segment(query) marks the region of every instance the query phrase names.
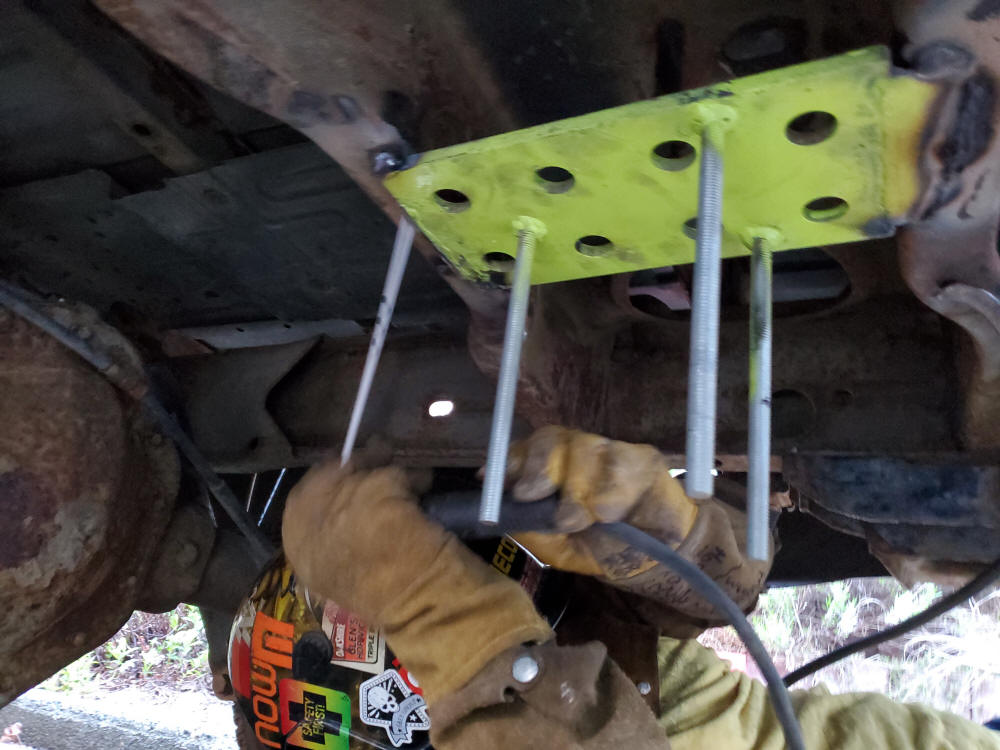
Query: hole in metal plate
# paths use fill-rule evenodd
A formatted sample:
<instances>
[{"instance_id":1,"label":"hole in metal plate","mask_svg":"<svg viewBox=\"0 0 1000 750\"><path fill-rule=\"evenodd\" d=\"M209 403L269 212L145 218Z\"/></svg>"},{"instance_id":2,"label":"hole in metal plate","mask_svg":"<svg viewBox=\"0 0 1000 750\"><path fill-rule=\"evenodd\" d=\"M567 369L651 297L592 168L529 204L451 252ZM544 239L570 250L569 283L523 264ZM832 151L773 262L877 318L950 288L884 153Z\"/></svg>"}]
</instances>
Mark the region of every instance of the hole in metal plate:
<instances>
[{"instance_id":1,"label":"hole in metal plate","mask_svg":"<svg viewBox=\"0 0 1000 750\"><path fill-rule=\"evenodd\" d=\"M811 111L799 115L792 119L786 127L786 136L789 141L798 145L814 145L824 141L834 134L837 126L837 120L835 116L827 112L821 111Z\"/></svg>"},{"instance_id":2,"label":"hole in metal plate","mask_svg":"<svg viewBox=\"0 0 1000 750\"><path fill-rule=\"evenodd\" d=\"M696 150L691 144L680 140L669 140L659 144L652 149L652 161L658 167L667 171L681 171L692 164L696 155Z\"/></svg>"}]
</instances>

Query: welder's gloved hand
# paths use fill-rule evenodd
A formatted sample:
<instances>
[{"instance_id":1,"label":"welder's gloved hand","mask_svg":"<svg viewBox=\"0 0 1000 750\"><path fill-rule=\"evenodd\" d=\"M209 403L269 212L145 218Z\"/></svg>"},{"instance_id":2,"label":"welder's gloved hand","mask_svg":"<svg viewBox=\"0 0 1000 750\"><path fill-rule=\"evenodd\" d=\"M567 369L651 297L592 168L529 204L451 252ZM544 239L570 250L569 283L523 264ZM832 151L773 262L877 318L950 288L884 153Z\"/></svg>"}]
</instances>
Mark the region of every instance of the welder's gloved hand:
<instances>
[{"instance_id":1,"label":"welder's gloved hand","mask_svg":"<svg viewBox=\"0 0 1000 750\"><path fill-rule=\"evenodd\" d=\"M672 572L618 540L592 527L595 523L624 521L671 545L712 577L746 611L754 607L770 564L750 561L745 554L745 519L743 514L715 500L696 502L687 497L680 483L670 476L664 457L654 447L614 441L595 435L553 426L542 428L526 440L512 446L507 474L515 499L526 502L540 500L558 491L561 499L556 518L558 533L525 533L516 538L543 561L561 569L595 576L643 599L644 616L653 623L673 622L672 613L679 613L685 621L698 628L720 622L713 609ZM692 632L672 629L681 636Z\"/></svg>"},{"instance_id":2,"label":"welder's gloved hand","mask_svg":"<svg viewBox=\"0 0 1000 750\"><path fill-rule=\"evenodd\" d=\"M523 643L548 641L552 635L548 624L537 613L531 600L516 582L499 574L467 550L454 536L426 518L419 509L404 473L399 467L359 472L330 463L312 468L290 493L284 516L283 533L285 553L306 588L349 609L374 626L381 628L392 650L420 682L429 704L461 687L497 655Z\"/></svg>"}]
</instances>

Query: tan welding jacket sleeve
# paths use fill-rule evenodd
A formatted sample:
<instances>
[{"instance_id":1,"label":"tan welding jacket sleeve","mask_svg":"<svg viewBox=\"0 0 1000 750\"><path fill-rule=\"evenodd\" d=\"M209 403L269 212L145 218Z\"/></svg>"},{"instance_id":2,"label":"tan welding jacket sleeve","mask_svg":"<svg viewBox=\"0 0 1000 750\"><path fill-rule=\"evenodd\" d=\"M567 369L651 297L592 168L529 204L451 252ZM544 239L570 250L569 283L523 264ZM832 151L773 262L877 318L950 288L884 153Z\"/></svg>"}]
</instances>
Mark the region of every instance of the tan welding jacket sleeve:
<instances>
[{"instance_id":1,"label":"tan welding jacket sleeve","mask_svg":"<svg viewBox=\"0 0 1000 750\"><path fill-rule=\"evenodd\" d=\"M697 642L661 639L659 653L661 684L661 723L674 750L779 750L786 746L763 684L743 674L730 670L727 664ZM792 697L803 731L806 747L812 750L1000 750L1000 734L949 713L916 704L898 704L874 692L833 695L821 687L807 691L792 691Z\"/></svg>"},{"instance_id":2,"label":"tan welding jacket sleeve","mask_svg":"<svg viewBox=\"0 0 1000 750\"><path fill-rule=\"evenodd\" d=\"M545 747L634 749L655 747L676 750L782 750L786 744L763 683L731 670L726 662L696 642L662 638L659 646L660 716L656 718L634 699L639 695L613 663L598 666L587 661L596 655L551 645L547 648L572 655L556 674L544 675L551 684L577 685L589 678L593 686L592 711L603 719L594 721L590 733L583 719L570 720L571 713L556 696L532 696L522 700L484 706L458 718L453 708L475 696L483 696L486 684L496 685L508 656L502 656L443 705L444 715L436 717L435 746L441 750L484 750ZM819 687L808 691L792 691L793 700L808 750L1000 750L1000 734L954 715L917 704L898 704L879 694L861 693L834 695ZM659 724L658 740L650 740L650 726Z\"/></svg>"}]
</instances>

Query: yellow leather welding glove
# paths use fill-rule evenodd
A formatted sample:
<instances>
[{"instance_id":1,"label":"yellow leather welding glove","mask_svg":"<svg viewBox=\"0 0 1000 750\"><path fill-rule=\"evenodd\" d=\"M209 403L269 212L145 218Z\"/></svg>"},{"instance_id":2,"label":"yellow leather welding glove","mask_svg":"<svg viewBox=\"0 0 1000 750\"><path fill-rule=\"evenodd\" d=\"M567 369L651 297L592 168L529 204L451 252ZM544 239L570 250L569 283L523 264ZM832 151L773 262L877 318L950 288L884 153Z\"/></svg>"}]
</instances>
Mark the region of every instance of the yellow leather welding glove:
<instances>
[{"instance_id":1,"label":"yellow leather welding glove","mask_svg":"<svg viewBox=\"0 0 1000 750\"><path fill-rule=\"evenodd\" d=\"M371 625L380 628L393 652L419 681L429 705L458 689L501 652L523 643L547 641L553 635L546 621L538 615L530 598L517 583L486 565L448 532L425 517L419 509L404 472L399 467L360 472L331 463L312 468L291 491L283 518L284 551L305 588L351 610Z\"/></svg>"},{"instance_id":2,"label":"yellow leather welding glove","mask_svg":"<svg viewBox=\"0 0 1000 750\"><path fill-rule=\"evenodd\" d=\"M630 444L560 427L543 427L526 440L512 446L507 474L515 500L526 502L537 501L559 492L560 500L555 520L558 533L525 533L516 538L543 562L565 570L595 576L618 588L662 605L699 623L710 624L720 621L713 610L679 578L639 551L591 526L597 523L623 521L641 529L671 546L714 578L745 611L754 606L770 564L750 561L744 553L745 519L742 513L715 500L696 502L687 497L680 483L670 476L664 457L652 446Z\"/></svg>"}]
</instances>

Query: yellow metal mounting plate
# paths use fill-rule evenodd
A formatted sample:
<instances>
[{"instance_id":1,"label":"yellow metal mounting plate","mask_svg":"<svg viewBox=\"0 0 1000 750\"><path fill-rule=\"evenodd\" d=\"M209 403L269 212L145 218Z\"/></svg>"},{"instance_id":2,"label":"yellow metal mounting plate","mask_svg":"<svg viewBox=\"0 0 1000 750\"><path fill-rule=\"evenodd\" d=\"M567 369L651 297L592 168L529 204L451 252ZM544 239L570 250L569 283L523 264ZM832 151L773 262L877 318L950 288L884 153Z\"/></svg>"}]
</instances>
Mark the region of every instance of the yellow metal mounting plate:
<instances>
[{"instance_id":1,"label":"yellow metal mounting plate","mask_svg":"<svg viewBox=\"0 0 1000 750\"><path fill-rule=\"evenodd\" d=\"M532 283L546 283L693 262L694 242L689 221L696 217L700 135L704 121L728 112L724 140L723 256L747 254L746 235L758 226L777 229L776 251L891 235L919 189L916 162L920 130L936 90L932 85L892 73L886 48L875 47L736 80L715 86L636 103L426 153L413 168L390 175L385 184L418 225L465 278L484 281L509 256L515 256L516 239L511 223L519 216L535 217L546 225L547 232L538 244L532 270Z\"/></svg>"}]
</instances>

